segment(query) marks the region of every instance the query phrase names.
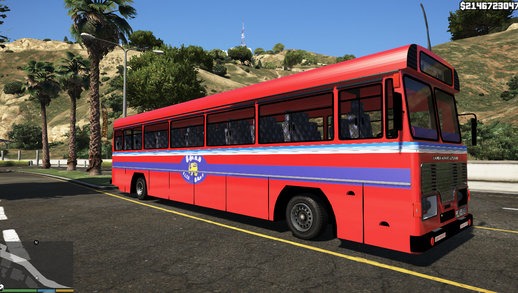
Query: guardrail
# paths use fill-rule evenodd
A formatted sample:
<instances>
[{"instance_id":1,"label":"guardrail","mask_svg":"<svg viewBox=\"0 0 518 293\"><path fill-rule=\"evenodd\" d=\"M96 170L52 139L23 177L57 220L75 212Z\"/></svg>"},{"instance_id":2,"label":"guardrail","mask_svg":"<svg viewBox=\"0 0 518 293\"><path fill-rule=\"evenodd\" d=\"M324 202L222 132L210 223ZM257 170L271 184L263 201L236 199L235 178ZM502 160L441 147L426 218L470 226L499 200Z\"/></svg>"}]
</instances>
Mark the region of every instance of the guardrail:
<instances>
[{"instance_id":1,"label":"guardrail","mask_svg":"<svg viewBox=\"0 0 518 293\"><path fill-rule=\"evenodd\" d=\"M467 172L468 170L468 181L478 181L501 182L518 183L518 161L468 161Z\"/></svg>"}]
</instances>

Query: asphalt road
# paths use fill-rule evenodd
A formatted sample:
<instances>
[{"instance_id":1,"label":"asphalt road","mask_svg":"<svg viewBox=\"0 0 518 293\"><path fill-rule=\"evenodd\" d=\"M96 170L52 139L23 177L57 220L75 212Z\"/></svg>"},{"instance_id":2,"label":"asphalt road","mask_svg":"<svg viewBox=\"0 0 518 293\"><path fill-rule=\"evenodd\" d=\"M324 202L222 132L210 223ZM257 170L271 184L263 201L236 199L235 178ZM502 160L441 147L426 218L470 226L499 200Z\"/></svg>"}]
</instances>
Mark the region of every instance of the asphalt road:
<instances>
[{"instance_id":1,"label":"asphalt road","mask_svg":"<svg viewBox=\"0 0 518 293\"><path fill-rule=\"evenodd\" d=\"M300 291L333 292L465 292L472 290L489 290L501 292L516 292L518 288L518 210L502 208L518 208L518 195L505 195L472 193L470 211L475 216L474 227L421 255L411 255L331 238L329 232L315 241L303 241L292 236L284 222L275 223L178 203L155 199L144 201L144 206L126 194L115 191L103 193L74 184L36 175L16 173L0 173L0 204L6 219L0 221L0 230L14 229L30 255L37 253L31 245L36 239L39 243L60 243L65 245L56 254L67 254L66 243L73 243L73 274L69 267L67 273L73 275L73 288L78 292L170 292L174 291L205 292L291 292ZM66 277L49 270L41 272L50 279L61 280L66 284ZM5 263L0 262L0 281L10 277L2 269ZM31 255L36 263L41 256ZM1 238L0 244L7 244Z\"/></svg>"}]
</instances>

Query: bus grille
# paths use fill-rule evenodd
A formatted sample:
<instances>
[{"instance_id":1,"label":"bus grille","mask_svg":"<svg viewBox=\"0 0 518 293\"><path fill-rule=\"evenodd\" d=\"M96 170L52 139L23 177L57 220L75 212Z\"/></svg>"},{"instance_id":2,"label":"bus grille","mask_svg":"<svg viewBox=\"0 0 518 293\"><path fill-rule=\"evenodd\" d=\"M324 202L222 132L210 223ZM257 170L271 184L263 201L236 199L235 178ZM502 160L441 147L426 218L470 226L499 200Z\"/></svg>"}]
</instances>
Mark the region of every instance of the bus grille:
<instances>
[{"instance_id":1,"label":"bus grille","mask_svg":"<svg viewBox=\"0 0 518 293\"><path fill-rule=\"evenodd\" d=\"M467 166L465 162L459 163L423 163L421 166L421 192L425 195L430 194L435 192L439 192L441 200L441 203L446 203L454 200L454 191L457 186L467 186Z\"/></svg>"}]
</instances>

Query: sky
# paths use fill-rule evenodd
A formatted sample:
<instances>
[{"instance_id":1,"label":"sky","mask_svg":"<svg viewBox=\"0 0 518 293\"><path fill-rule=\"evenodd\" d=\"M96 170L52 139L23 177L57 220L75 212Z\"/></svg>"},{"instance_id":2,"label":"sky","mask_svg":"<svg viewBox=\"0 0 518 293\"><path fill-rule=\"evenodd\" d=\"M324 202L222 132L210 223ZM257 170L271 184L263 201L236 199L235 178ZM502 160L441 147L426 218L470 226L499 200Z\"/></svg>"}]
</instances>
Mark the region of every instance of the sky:
<instances>
[{"instance_id":1,"label":"sky","mask_svg":"<svg viewBox=\"0 0 518 293\"><path fill-rule=\"evenodd\" d=\"M346 54L353 54L358 57L414 43L427 47L426 29L420 3L426 8L432 46L450 41L451 35L447 32L449 12L459 9L459 0L428 0L414 1L408 0L394 1L390 0L380 1L347 0L337 1L318 0L308 1L271 0L253 1L135 0L132 5L137 11L136 17L127 21L134 30L148 30L167 44L174 46L187 45L196 45L208 50L216 48L225 50L240 45L242 24L244 21L245 29L245 43L253 50L259 47L269 50L277 43L283 43L286 49L300 49L331 56L342 56ZM11 41L24 38L63 40L66 35L72 41L69 31L72 21L65 8L63 0L6 0L0 3L8 6L11 10L0 27L0 34L7 36Z\"/></svg>"}]
</instances>

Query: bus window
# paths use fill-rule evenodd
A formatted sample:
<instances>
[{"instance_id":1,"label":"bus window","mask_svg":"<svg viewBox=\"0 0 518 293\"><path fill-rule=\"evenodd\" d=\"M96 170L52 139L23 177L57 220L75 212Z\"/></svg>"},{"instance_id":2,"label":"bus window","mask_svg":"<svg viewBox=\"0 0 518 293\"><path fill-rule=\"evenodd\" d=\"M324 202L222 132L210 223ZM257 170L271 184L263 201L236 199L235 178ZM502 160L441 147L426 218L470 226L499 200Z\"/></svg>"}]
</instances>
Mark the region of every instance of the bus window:
<instances>
[{"instance_id":1,"label":"bus window","mask_svg":"<svg viewBox=\"0 0 518 293\"><path fill-rule=\"evenodd\" d=\"M194 147L200 147L204 146L204 116L199 116L197 117L191 118L174 121L171 122L171 148Z\"/></svg>"},{"instance_id":2,"label":"bus window","mask_svg":"<svg viewBox=\"0 0 518 293\"><path fill-rule=\"evenodd\" d=\"M146 125L144 128L144 149L163 149L168 148L168 140L169 142L168 133L168 123L168 122L150 125Z\"/></svg>"},{"instance_id":3,"label":"bus window","mask_svg":"<svg viewBox=\"0 0 518 293\"><path fill-rule=\"evenodd\" d=\"M340 92L340 106L339 135L340 139L351 139L374 138L378 138L382 137L382 88L380 84L376 84L366 86L347 89Z\"/></svg>"},{"instance_id":4,"label":"bus window","mask_svg":"<svg viewBox=\"0 0 518 293\"><path fill-rule=\"evenodd\" d=\"M331 140L333 135L332 118L332 93L328 93L319 95L272 103L264 105L260 107L259 131L259 143L265 143L294 142Z\"/></svg>"},{"instance_id":5,"label":"bus window","mask_svg":"<svg viewBox=\"0 0 518 293\"><path fill-rule=\"evenodd\" d=\"M141 150L142 148L142 134L141 127L134 127L136 128L129 129L125 129L124 132L124 150Z\"/></svg>"},{"instance_id":6,"label":"bus window","mask_svg":"<svg viewBox=\"0 0 518 293\"><path fill-rule=\"evenodd\" d=\"M417 138L434 140L438 139L437 129L431 90L429 86L412 78L405 76L404 80L406 100L407 101L412 137Z\"/></svg>"},{"instance_id":7,"label":"bus window","mask_svg":"<svg viewBox=\"0 0 518 293\"><path fill-rule=\"evenodd\" d=\"M123 133L121 130L117 130L116 132L115 130L114 141L114 149L115 151L119 151L123 149Z\"/></svg>"},{"instance_id":8,"label":"bus window","mask_svg":"<svg viewBox=\"0 0 518 293\"><path fill-rule=\"evenodd\" d=\"M211 146L234 145L255 144L255 108L253 107L246 108L234 110L208 115L207 122L207 145Z\"/></svg>"},{"instance_id":9,"label":"bus window","mask_svg":"<svg viewBox=\"0 0 518 293\"><path fill-rule=\"evenodd\" d=\"M448 142L460 143L461 139L460 134L456 109L455 102L453 95L449 94L438 89L435 89L435 94L441 132L441 136L443 141Z\"/></svg>"}]
</instances>

